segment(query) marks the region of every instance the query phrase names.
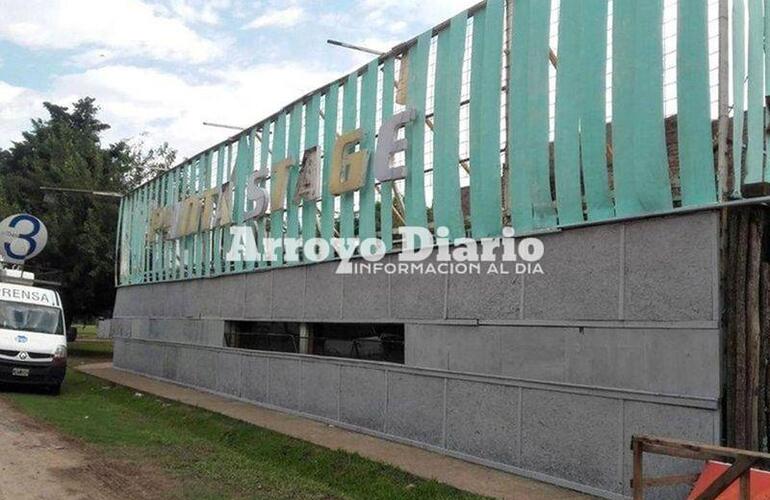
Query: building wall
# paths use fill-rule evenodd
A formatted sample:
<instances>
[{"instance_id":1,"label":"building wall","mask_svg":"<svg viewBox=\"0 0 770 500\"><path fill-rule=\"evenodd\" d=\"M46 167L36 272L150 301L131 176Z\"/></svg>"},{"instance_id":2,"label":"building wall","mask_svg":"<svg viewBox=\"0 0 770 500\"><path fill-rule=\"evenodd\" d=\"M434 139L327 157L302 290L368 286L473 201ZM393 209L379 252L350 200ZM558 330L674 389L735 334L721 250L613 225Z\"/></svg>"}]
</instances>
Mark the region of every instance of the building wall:
<instances>
[{"instance_id":1,"label":"building wall","mask_svg":"<svg viewBox=\"0 0 770 500\"><path fill-rule=\"evenodd\" d=\"M642 433L714 442L719 440L720 344L719 314L718 213L699 213L574 229L541 236L545 246L544 275L336 276L335 262L200 280L119 288L112 329L121 338L116 345L116 366L335 422L606 496L628 494L630 435ZM242 352L223 348L224 321L228 319L406 323L406 366L305 356ZM650 461L649 469L691 470L694 464Z\"/></svg>"}]
</instances>

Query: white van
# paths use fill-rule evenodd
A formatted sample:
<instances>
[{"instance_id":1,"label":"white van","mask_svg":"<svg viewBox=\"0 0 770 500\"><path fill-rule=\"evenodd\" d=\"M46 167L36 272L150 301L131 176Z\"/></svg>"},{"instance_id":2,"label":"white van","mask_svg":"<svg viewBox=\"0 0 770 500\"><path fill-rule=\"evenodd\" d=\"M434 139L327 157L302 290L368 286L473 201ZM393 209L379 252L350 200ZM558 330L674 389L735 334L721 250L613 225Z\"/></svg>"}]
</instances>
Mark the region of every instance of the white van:
<instances>
[{"instance_id":1,"label":"white van","mask_svg":"<svg viewBox=\"0 0 770 500\"><path fill-rule=\"evenodd\" d=\"M65 375L67 362L67 343L63 311L60 298L57 292L42 288L0 281L0 382L4 382L39 385L47 387L51 393L58 394Z\"/></svg>"}]
</instances>

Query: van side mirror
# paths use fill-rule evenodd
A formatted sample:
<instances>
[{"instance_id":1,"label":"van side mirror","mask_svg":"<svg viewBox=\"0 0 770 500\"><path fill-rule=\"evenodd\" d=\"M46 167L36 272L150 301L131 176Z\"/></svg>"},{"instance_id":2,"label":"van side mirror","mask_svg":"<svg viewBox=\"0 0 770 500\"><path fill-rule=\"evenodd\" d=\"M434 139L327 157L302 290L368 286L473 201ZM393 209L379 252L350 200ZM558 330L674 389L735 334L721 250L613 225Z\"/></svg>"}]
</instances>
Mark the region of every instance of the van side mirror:
<instances>
[{"instance_id":1,"label":"van side mirror","mask_svg":"<svg viewBox=\"0 0 770 500\"><path fill-rule=\"evenodd\" d=\"M75 342L77 338L78 332L77 328L73 326L70 326L67 331L67 342Z\"/></svg>"}]
</instances>

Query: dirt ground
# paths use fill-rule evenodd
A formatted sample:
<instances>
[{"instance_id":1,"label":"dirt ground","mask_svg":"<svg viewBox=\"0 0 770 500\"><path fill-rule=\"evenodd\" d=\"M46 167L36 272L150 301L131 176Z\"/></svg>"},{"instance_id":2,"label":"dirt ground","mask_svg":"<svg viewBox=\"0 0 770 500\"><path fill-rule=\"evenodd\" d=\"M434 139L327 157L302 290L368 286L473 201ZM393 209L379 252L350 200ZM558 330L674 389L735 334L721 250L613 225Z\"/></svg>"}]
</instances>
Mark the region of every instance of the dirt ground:
<instances>
[{"instance_id":1,"label":"dirt ground","mask_svg":"<svg viewBox=\"0 0 770 500\"><path fill-rule=\"evenodd\" d=\"M149 499L165 495L171 487L168 480L155 471L139 469L134 465L102 457L90 451L80 443L63 437L47 427L36 422L14 408L0 398L0 484L0 500L67 498L80 500Z\"/></svg>"}]
</instances>

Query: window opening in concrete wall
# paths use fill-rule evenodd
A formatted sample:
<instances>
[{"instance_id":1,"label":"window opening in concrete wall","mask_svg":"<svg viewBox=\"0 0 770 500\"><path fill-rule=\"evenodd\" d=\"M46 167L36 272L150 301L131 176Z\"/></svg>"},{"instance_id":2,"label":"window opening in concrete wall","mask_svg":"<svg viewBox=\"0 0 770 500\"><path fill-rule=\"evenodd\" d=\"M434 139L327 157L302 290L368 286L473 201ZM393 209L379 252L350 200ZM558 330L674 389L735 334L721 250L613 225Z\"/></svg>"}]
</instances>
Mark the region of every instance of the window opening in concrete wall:
<instances>
[{"instance_id":1,"label":"window opening in concrete wall","mask_svg":"<svg viewBox=\"0 0 770 500\"><path fill-rule=\"evenodd\" d=\"M247 321L226 321L225 339L227 347L261 351L310 354L322 356L379 361L404 364L404 325L387 323L314 323Z\"/></svg>"}]
</instances>

